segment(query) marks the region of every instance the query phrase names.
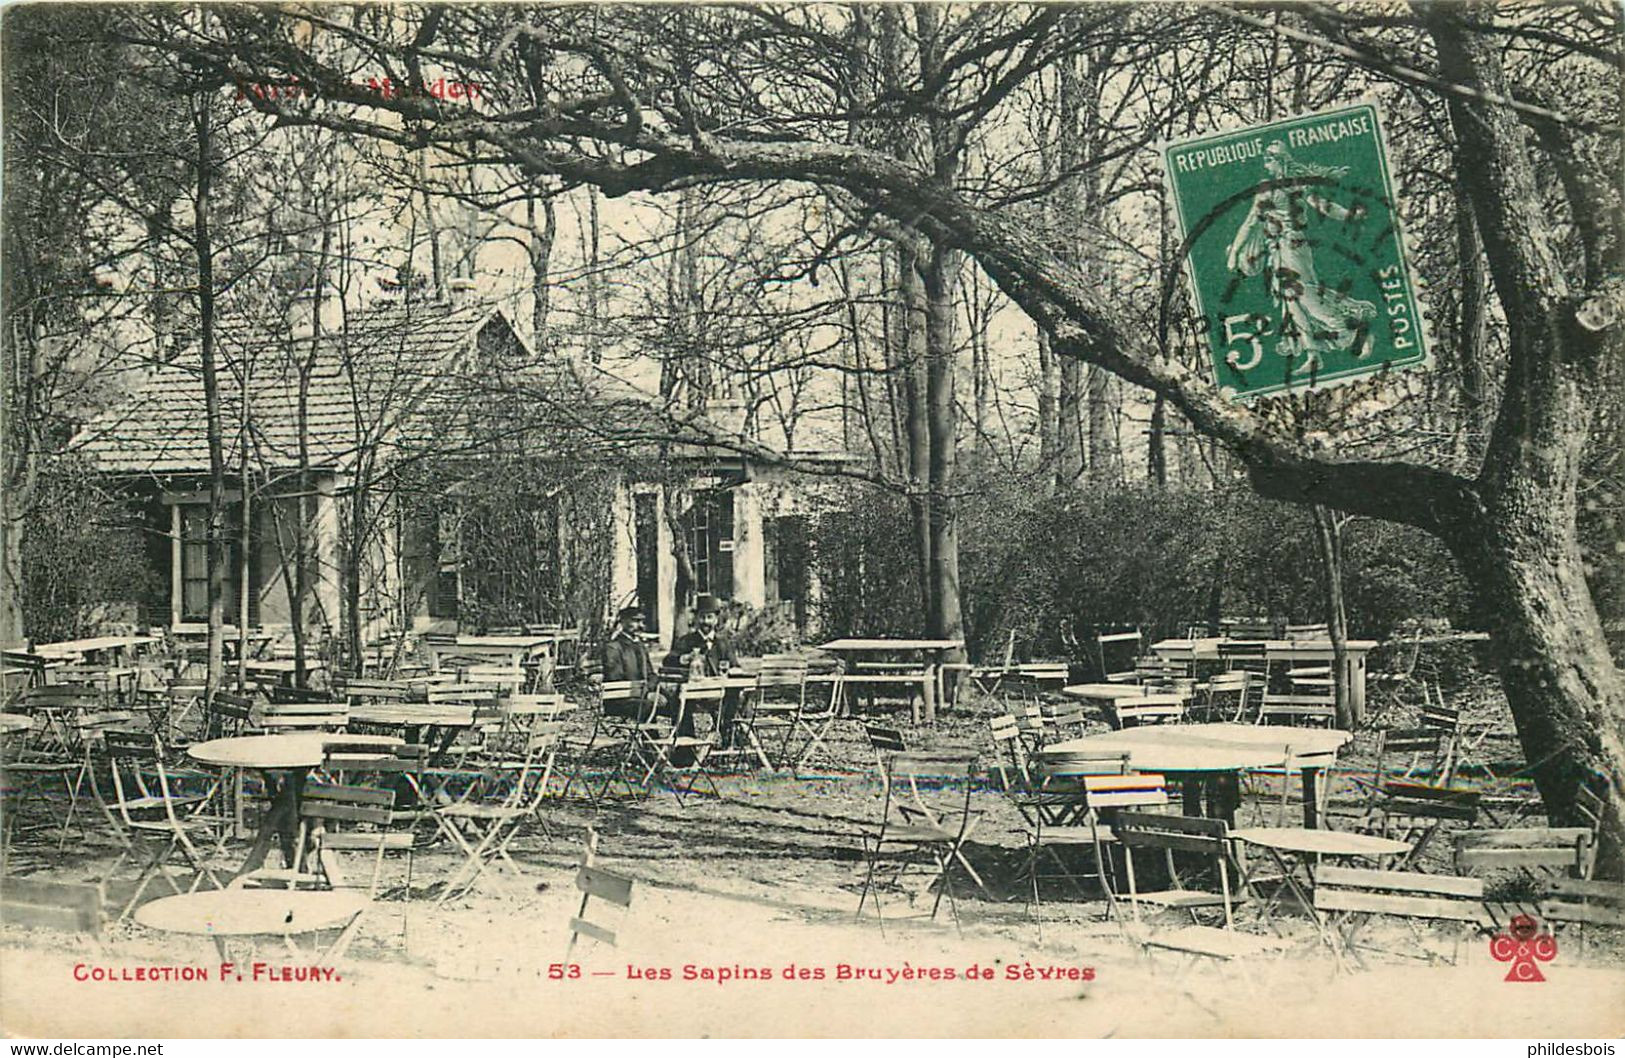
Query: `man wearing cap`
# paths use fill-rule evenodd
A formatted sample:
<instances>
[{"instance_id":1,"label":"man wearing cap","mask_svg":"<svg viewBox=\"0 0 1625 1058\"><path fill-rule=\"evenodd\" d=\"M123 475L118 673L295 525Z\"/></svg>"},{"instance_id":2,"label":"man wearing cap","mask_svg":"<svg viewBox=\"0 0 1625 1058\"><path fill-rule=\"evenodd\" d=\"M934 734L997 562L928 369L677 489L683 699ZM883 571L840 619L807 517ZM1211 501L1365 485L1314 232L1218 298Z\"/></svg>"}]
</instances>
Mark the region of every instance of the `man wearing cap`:
<instances>
[{"instance_id":1,"label":"man wearing cap","mask_svg":"<svg viewBox=\"0 0 1625 1058\"><path fill-rule=\"evenodd\" d=\"M664 662L667 667L681 667L693 675L722 676L727 674L734 659L732 644L720 631L721 605L713 595L705 594L698 597L695 604L690 631L675 641ZM730 687L725 693L719 712L718 722L724 745L730 744L732 736L732 719L739 706L739 692ZM693 720L692 715L683 717L681 734L693 736Z\"/></svg>"},{"instance_id":2,"label":"man wearing cap","mask_svg":"<svg viewBox=\"0 0 1625 1058\"><path fill-rule=\"evenodd\" d=\"M645 687L645 696L652 701L656 691L656 674L649 651L642 637L644 614L639 606L627 606L618 611L616 632L604 643L601 655L603 681L638 681Z\"/></svg>"}]
</instances>

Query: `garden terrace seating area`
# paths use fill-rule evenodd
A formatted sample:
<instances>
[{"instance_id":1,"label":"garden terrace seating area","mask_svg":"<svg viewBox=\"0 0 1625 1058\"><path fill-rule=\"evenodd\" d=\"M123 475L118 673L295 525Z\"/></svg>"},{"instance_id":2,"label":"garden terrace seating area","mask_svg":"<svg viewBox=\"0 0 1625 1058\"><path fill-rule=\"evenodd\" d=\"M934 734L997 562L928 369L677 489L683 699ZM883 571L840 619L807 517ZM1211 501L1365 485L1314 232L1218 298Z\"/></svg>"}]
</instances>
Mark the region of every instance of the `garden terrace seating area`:
<instances>
[{"instance_id":1,"label":"garden terrace seating area","mask_svg":"<svg viewBox=\"0 0 1625 1058\"><path fill-rule=\"evenodd\" d=\"M1215 650L1169 665L1139 663L1101 691L1072 694L1061 663L1001 663L999 680L965 681L929 725L910 701L862 687L887 668L849 668L832 655L801 651L743 659L728 677L666 673L658 686L577 681L560 691L536 691L528 678L494 678L488 662L444 666L432 680L325 672L314 689L270 681L219 691L205 709L202 689L147 661L138 708L123 701L118 681L62 682L48 663L11 694L6 742L6 872L53 885L103 887L110 918L142 921L141 908L158 897L264 887L357 895L372 912L357 924L362 947L385 959L424 933L420 925L506 900L534 899L536 879L570 866L583 834L638 855L581 890L617 906L634 877L702 878L740 892L758 893L762 862L794 864L800 889L774 888L775 898L839 911L866 929L1026 929L1047 943L1091 922L1133 951L1160 952L1153 966L1294 956L1349 971L1400 960L1419 930L1436 958L1526 911L1595 947L1619 924L1618 891L1594 879L1595 827L1496 827L1476 806L1484 791L1451 771L1456 728L1410 702L1354 735L1267 711L1259 672Z\"/></svg>"}]
</instances>

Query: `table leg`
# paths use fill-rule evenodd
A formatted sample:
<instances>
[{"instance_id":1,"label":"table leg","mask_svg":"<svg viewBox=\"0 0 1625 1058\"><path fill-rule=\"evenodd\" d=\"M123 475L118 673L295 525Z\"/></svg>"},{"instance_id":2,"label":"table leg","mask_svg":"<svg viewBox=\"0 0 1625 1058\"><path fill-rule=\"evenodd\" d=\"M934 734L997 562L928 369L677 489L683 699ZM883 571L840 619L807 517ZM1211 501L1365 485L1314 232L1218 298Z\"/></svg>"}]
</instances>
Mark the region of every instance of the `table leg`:
<instances>
[{"instance_id":1,"label":"table leg","mask_svg":"<svg viewBox=\"0 0 1625 1058\"><path fill-rule=\"evenodd\" d=\"M271 794L271 803L258 831L243 866L233 875L234 879L259 869L264 865L273 837L277 838L284 858L284 866L291 868L295 862L294 851L295 836L299 825L299 810L302 793L309 769L298 769L285 772L279 784L273 777L278 773L261 771L262 778Z\"/></svg>"},{"instance_id":2,"label":"table leg","mask_svg":"<svg viewBox=\"0 0 1625 1058\"><path fill-rule=\"evenodd\" d=\"M1201 817L1203 813L1203 782L1200 774L1188 774L1181 777L1182 799L1183 814L1188 817Z\"/></svg>"},{"instance_id":3,"label":"table leg","mask_svg":"<svg viewBox=\"0 0 1625 1058\"><path fill-rule=\"evenodd\" d=\"M1303 809L1304 826L1309 829L1315 829L1319 827L1318 808L1318 782L1320 767L1304 767L1302 771Z\"/></svg>"},{"instance_id":4,"label":"table leg","mask_svg":"<svg viewBox=\"0 0 1625 1058\"><path fill-rule=\"evenodd\" d=\"M1234 827L1236 812L1241 800L1239 777L1235 772L1216 773L1207 779L1207 817L1224 819L1228 825Z\"/></svg>"}]
</instances>

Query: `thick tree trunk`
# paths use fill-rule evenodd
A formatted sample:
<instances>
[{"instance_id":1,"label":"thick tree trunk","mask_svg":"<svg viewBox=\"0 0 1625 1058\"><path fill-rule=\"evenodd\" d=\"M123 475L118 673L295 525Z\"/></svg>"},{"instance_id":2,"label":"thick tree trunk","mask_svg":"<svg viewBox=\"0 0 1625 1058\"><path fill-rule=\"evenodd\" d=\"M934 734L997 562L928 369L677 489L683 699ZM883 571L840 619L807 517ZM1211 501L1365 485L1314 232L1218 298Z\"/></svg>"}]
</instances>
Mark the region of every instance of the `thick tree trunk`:
<instances>
[{"instance_id":1,"label":"thick tree trunk","mask_svg":"<svg viewBox=\"0 0 1625 1058\"><path fill-rule=\"evenodd\" d=\"M909 496L922 604L927 628L937 610L932 504L933 495L928 363L931 353L928 330L930 312L921 273L921 256L929 252L923 241L911 234L897 244L898 256L899 327L897 353L900 365L898 393L904 408L906 462L912 489Z\"/></svg>"}]
</instances>

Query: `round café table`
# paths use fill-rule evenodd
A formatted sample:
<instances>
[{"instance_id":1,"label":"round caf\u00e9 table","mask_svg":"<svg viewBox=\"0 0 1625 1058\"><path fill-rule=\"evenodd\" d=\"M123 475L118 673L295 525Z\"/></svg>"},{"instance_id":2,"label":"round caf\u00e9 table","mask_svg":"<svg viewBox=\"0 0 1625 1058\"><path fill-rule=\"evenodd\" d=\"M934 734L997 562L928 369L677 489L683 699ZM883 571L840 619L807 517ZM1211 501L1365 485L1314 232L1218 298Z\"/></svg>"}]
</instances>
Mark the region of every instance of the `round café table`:
<instances>
[{"instance_id":1,"label":"round caf\u00e9 table","mask_svg":"<svg viewBox=\"0 0 1625 1058\"><path fill-rule=\"evenodd\" d=\"M136 910L134 920L143 926L165 932L208 936L213 940L223 962L229 962L224 941L231 937L281 936L291 948L293 936L331 929L343 929L343 933L325 953L338 958L370 902L364 895L347 891L228 888L172 896L150 901Z\"/></svg>"},{"instance_id":2,"label":"round caf\u00e9 table","mask_svg":"<svg viewBox=\"0 0 1625 1058\"><path fill-rule=\"evenodd\" d=\"M1239 797L1238 773L1244 769L1279 766L1296 759L1303 773L1305 827L1314 828L1318 823L1315 794L1317 773L1325 760L1352 737L1349 732L1312 728L1217 723L1151 725L1111 731L1046 745L1046 752L1108 755L1127 752L1129 766L1135 770L1167 773L1190 781L1183 782L1185 814L1202 815L1203 786L1211 788L1208 814L1232 820Z\"/></svg>"},{"instance_id":3,"label":"round caf\u00e9 table","mask_svg":"<svg viewBox=\"0 0 1625 1058\"><path fill-rule=\"evenodd\" d=\"M1412 846L1407 842L1374 835L1298 827L1255 827L1231 830L1230 837L1238 842L1264 850L1275 863L1288 889L1314 920L1318 930L1325 927L1310 895L1313 884L1311 865L1325 858L1364 858L1380 860L1386 857L1408 853ZM1269 921L1278 896L1263 903L1262 916ZM1244 884L1251 888L1250 873L1242 856Z\"/></svg>"},{"instance_id":4,"label":"round caf\u00e9 table","mask_svg":"<svg viewBox=\"0 0 1625 1058\"><path fill-rule=\"evenodd\" d=\"M303 733L230 737L200 743L188 748L188 757L199 763L223 768L254 769L261 773L272 803L256 834L247 859L233 877L238 877L262 867L273 837L279 838L285 864L294 863L294 836L297 830L303 789L309 771L323 763L329 746L385 748L404 744L404 740L396 736L311 732Z\"/></svg>"}]
</instances>

